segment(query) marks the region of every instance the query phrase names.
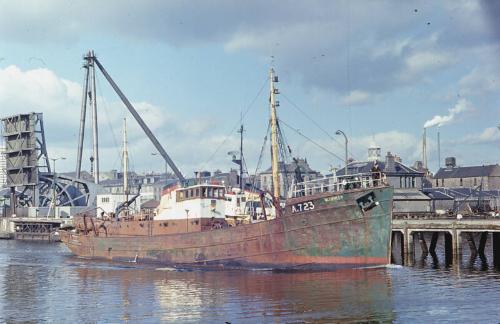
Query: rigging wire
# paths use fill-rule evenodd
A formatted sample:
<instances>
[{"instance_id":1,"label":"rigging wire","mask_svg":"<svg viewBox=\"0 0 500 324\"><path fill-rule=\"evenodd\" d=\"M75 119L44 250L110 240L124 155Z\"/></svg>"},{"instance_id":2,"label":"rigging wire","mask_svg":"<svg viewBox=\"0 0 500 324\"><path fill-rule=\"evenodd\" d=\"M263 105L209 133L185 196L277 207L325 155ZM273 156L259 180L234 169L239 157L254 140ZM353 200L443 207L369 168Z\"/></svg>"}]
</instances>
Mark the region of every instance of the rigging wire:
<instances>
[{"instance_id":1,"label":"rigging wire","mask_svg":"<svg viewBox=\"0 0 500 324\"><path fill-rule=\"evenodd\" d=\"M323 128L313 119L302 109L295 103L283 93L279 93L291 106L297 110L310 121L319 129L324 133L332 140L337 143L340 147L345 148L344 143L340 142L337 138L334 137ZM355 159L357 159L353 154L351 150L349 150L350 155Z\"/></svg>"},{"instance_id":2,"label":"rigging wire","mask_svg":"<svg viewBox=\"0 0 500 324\"><path fill-rule=\"evenodd\" d=\"M343 158L329 150L322 145L316 142L307 136L303 134L300 130L293 127L288 124L281 119L278 120L290 129L295 132L309 141L313 144L315 145L329 154L335 157L341 161L344 161L344 158Z\"/></svg>"},{"instance_id":3,"label":"rigging wire","mask_svg":"<svg viewBox=\"0 0 500 324\"><path fill-rule=\"evenodd\" d=\"M249 105L247 107L245 111L242 115L240 121L237 122L228 134L220 144L218 145L216 149L210 156L207 160L206 163L210 162L218 152L221 148L227 141L231 135L235 132L237 127L241 124L241 122L248 113L252 107L255 102L261 94L268 81L268 78L266 78L265 81L259 90L257 94L253 99Z\"/></svg>"},{"instance_id":4,"label":"rigging wire","mask_svg":"<svg viewBox=\"0 0 500 324\"><path fill-rule=\"evenodd\" d=\"M257 178L257 174L260 169L264 152L267 142L268 137L270 132L270 122L268 122L268 125L265 137L264 136L264 141L260 152L259 159L258 159L255 171L252 183L252 191L255 187L255 183Z\"/></svg>"},{"instance_id":5,"label":"rigging wire","mask_svg":"<svg viewBox=\"0 0 500 324\"><path fill-rule=\"evenodd\" d=\"M120 151L120 147L117 143L117 141L115 133L112 125L110 121L111 120L108 109L109 107L106 100L103 95L101 97L103 103L102 107L103 106L106 117L108 128L112 134L112 138L114 146L118 153L118 157L115 160L112 165L115 166L122 155L122 152ZM103 94L101 87L100 81L96 74L96 78L97 90L102 94ZM94 95L97 97L96 93Z\"/></svg>"},{"instance_id":6,"label":"rigging wire","mask_svg":"<svg viewBox=\"0 0 500 324\"><path fill-rule=\"evenodd\" d=\"M283 175L283 180L285 191L286 192L288 191L289 187L288 174L287 165L290 161L291 154L291 150L288 144L286 139L283 134L282 129L281 129L279 120L277 120L278 141L279 153L281 157L282 162L283 163L279 164L279 168L281 171Z\"/></svg>"},{"instance_id":7,"label":"rigging wire","mask_svg":"<svg viewBox=\"0 0 500 324\"><path fill-rule=\"evenodd\" d=\"M329 133L323 128L313 119L308 115L302 109L283 93L279 93L286 101L292 105L292 107L296 109L304 116L323 132L331 139L342 147L343 147L343 144Z\"/></svg>"}]
</instances>

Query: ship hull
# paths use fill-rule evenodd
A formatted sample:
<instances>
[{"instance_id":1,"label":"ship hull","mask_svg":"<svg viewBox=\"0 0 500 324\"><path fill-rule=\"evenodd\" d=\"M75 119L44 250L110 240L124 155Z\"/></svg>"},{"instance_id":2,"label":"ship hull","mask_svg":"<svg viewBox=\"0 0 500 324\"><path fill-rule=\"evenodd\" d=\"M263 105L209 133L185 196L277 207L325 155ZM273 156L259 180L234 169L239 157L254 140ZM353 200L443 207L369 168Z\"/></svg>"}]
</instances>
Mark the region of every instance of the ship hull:
<instances>
[{"instance_id":1,"label":"ship hull","mask_svg":"<svg viewBox=\"0 0 500 324\"><path fill-rule=\"evenodd\" d=\"M328 270L383 265L390 263L390 242L392 203L392 188L382 187L368 190L362 189L339 193L326 193L289 199L285 208L284 215L277 219L232 227L204 231L151 235L122 235L116 234L96 235L91 231L86 234L67 231L61 231L61 239L75 255L84 257L123 261L145 262L184 267L239 268L257 268L291 270Z\"/></svg>"}]
</instances>

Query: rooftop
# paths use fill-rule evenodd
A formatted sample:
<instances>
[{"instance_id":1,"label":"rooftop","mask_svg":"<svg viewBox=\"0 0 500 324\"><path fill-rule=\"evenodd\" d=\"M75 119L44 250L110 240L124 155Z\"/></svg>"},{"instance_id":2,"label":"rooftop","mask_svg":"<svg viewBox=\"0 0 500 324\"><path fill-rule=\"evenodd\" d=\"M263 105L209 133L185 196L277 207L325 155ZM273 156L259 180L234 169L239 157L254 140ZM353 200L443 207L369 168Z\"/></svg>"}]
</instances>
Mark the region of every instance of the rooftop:
<instances>
[{"instance_id":1,"label":"rooftop","mask_svg":"<svg viewBox=\"0 0 500 324\"><path fill-rule=\"evenodd\" d=\"M500 167L497 163L496 165L473 166L463 167L440 168L433 178L439 179L454 178L482 177L485 176L490 176L496 172L500 175Z\"/></svg>"},{"instance_id":2,"label":"rooftop","mask_svg":"<svg viewBox=\"0 0 500 324\"><path fill-rule=\"evenodd\" d=\"M423 176L425 174L422 172L420 172L410 167L409 167L398 161L394 161L394 170L386 170L386 162L378 161L378 165L381 171L388 174L407 174ZM363 173L367 173L371 172L372 168L374 165L375 161L368 161L360 162L356 161L348 164L348 173L351 174ZM345 168L340 168L342 169L337 170L336 174L340 176L345 174Z\"/></svg>"}]
</instances>

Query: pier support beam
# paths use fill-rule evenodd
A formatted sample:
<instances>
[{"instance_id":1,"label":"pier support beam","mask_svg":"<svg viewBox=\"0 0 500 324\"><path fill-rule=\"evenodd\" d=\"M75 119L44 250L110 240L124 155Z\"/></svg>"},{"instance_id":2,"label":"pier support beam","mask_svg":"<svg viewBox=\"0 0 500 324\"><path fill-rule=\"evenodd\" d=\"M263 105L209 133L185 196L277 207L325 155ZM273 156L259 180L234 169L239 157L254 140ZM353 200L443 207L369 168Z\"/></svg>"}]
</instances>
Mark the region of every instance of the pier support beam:
<instances>
[{"instance_id":1,"label":"pier support beam","mask_svg":"<svg viewBox=\"0 0 500 324\"><path fill-rule=\"evenodd\" d=\"M473 233L471 232L467 232L466 235L466 239L468 243L471 252L471 256L473 256L477 254L477 250L475 242Z\"/></svg>"},{"instance_id":2,"label":"pier support beam","mask_svg":"<svg viewBox=\"0 0 500 324\"><path fill-rule=\"evenodd\" d=\"M425 258L428 254L428 250L427 245L425 239L424 232L420 232L418 233L419 241L422 253L422 257L424 257Z\"/></svg>"},{"instance_id":3,"label":"pier support beam","mask_svg":"<svg viewBox=\"0 0 500 324\"><path fill-rule=\"evenodd\" d=\"M451 233L447 232L444 233L445 247L445 261L446 265L452 264L453 260L453 238Z\"/></svg>"},{"instance_id":4,"label":"pier support beam","mask_svg":"<svg viewBox=\"0 0 500 324\"><path fill-rule=\"evenodd\" d=\"M461 232L455 229L453 231L453 258L456 262L462 254L462 243Z\"/></svg>"},{"instance_id":5,"label":"pier support beam","mask_svg":"<svg viewBox=\"0 0 500 324\"><path fill-rule=\"evenodd\" d=\"M488 236L488 232L482 232L480 238L478 250L478 252L480 255L484 255L484 252L487 241Z\"/></svg>"},{"instance_id":6,"label":"pier support beam","mask_svg":"<svg viewBox=\"0 0 500 324\"><path fill-rule=\"evenodd\" d=\"M500 233L498 233L494 232L493 234L492 232L493 240L493 261L495 268L500 268Z\"/></svg>"},{"instance_id":7,"label":"pier support beam","mask_svg":"<svg viewBox=\"0 0 500 324\"><path fill-rule=\"evenodd\" d=\"M405 264L405 239L404 234L403 232L399 232L399 239L400 251L401 261L404 266Z\"/></svg>"},{"instance_id":8,"label":"pier support beam","mask_svg":"<svg viewBox=\"0 0 500 324\"><path fill-rule=\"evenodd\" d=\"M432 234L431 241L429 249L430 254L431 253L435 253L435 251L437 243L439 236L439 232L433 232Z\"/></svg>"},{"instance_id":9,"label":"pier support beam","mask_svg":"<svg viewBox=\"0 0 500 324\"><path fill-rule=\"evenodd\" d=\"M405 236L404 240L406 244L405 245L405 265L412 266L414 262L414 241L413 232L406 229L405 232Z\"/></svg>"}]
</instances>

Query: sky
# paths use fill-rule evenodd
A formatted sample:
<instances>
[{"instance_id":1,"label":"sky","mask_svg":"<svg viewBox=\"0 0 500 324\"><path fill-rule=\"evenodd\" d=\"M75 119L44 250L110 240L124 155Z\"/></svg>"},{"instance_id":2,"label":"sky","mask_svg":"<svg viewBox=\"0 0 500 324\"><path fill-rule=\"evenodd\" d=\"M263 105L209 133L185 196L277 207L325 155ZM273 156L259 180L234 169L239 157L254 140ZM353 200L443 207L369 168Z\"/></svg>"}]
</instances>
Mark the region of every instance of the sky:
<instances>
[{"instance_id":1,"label":"sky","mask_svg":"<svg viewBox=\"0 0 500 324\"><path fill-rule=\"evenodd\" d=\"M147 1L118 0L98 1L29 0L17 1L0 0L0 117L35 111L43 114L49 158L66 158L57 162L57 172L75 171L82 90L84 54L91 49L141 115L183 174L189 176L200 170L227 170L234 165L228 152L239 150L239 124L244 123L244 156L250 175L270 166L269 143L265 139L269 116L269 70L272 66L279 77L278 113L283 133L294 157L307 158L311 167L324 173L344 163L344 138L334 133L340 129L347 135L349 156L360 161L366 160L368 146L381 146L383 159L387 152L398 154L407 166L422 158L422 132L426 126L428 165L431 172L438 170L437 133L441 139L441 161L452 155L462 166L500 163L500 22L500 5L492 1L330 1L326 0L294 1L263 0L249 1ZM100 72L97 79L99 133L101 170L120 169L123 118L127 118L131 166L136 172L164 171L164 163ZM83 168L89 171L91 151L90 122L86 124Z\"/></svg>"}]
</instances>

